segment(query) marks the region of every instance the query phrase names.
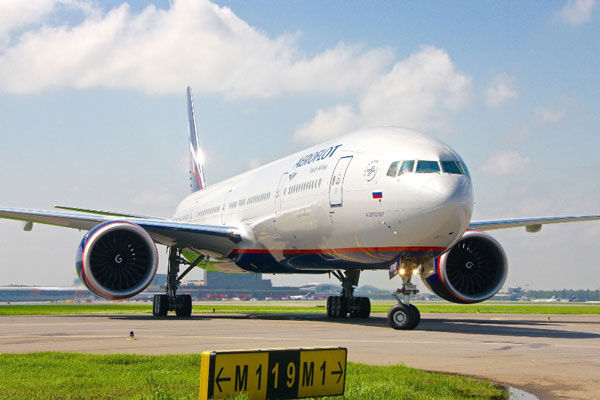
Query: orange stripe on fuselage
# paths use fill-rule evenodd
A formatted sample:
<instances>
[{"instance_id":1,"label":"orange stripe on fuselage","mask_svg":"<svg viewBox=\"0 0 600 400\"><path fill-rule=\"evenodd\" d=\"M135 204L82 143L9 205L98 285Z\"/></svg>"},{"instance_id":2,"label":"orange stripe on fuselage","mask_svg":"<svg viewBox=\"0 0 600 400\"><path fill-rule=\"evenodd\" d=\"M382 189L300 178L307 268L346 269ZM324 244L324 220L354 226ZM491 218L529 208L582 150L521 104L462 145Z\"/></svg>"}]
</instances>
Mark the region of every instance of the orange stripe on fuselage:
<instances>
[{"instance_id":1,"label":"orange stripe on fuselage","mask_svg":"<svg viewBox=\"0 0 600 400\"><path fill-rule=\"evenodd\" d=\"M368 252L422 252L431 251L442 252L447 249L444 247L412 246L396 246L392 247L356 247L346 248L324 249L236 249L232 250L232 254L321 254L347 253Z\"/></svg>"}]
</instances>

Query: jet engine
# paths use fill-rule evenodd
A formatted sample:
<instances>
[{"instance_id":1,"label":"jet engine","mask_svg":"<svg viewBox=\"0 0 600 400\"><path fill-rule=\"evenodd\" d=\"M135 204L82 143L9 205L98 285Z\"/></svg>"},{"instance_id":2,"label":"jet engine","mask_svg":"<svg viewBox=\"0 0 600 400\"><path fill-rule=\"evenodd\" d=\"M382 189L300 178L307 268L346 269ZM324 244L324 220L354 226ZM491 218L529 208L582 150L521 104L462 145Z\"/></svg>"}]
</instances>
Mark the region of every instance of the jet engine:
<instances>
[{"instance_id":1,"label":"jet engine","mask_svg":"<svg viewBox=\"0 0 600 400\"><path fill-rule=\"evenodd\" d=\"M500 244L494 239L485 233L477 231L467 231L459 241L447 252L435 260L426 268L421 276L424 283L432 292L444 299L456 303L476 303L486 300L498 292L504 283L507 275L508 267L506 255Z\"/></svg>"},{"instance_id":2,"label":"jet engine","mask_svg":"<svg viewBox=\"0 0 600 400\"><path fill-rule=\"evenodd\" d=\"M83 239L77 252L76 267L79 278L88 289L97 295L107 299L122 299L134 296L146 288L155 276L158 264L158 256L155 244L149 234L141 227L132 223L120 221L103 223L93 228Z\"/></svg>"}]
</instances>

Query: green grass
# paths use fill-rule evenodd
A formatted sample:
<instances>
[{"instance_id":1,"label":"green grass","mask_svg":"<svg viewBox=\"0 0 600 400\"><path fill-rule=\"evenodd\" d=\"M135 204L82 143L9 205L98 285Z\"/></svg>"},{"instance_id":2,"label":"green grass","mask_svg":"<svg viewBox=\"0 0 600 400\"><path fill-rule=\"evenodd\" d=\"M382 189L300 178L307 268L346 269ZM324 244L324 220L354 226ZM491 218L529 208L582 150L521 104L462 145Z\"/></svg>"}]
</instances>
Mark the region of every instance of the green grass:
<instances>
[{"instance_id":1,"label":"green grass","mask_svg":"<svg viewBox=\"0 0 600 400\"><path fill-rule=\"evenodd\" d=\"M152 310L152 305L146 304L36 304L34 305L20 304L18 305L0 305L0 315L62 315L85 314L142 314L147 313L151 314Z\"/></svg>"},{"instance_id":2,"label":"green grass","mask_svg":"<svg viewBox=\"0 0 600 400\"><path fill-rule=\"evenodd\" d=\"M32 353L28 354L0 354L0 397L4 399L107 399L114 398L137 399L198 399L200 363L200 355L174 355L156 356L116 354L112 355L100 355L61 353ZM493 383L460 376L426 372L399 365L380 367L348 363L345 399L506 399L506 391ZM237 396L240 400L246 396Z\"/></svg>"},{"instance_id":3,"label":"green grass","mask_svg":"<svg viewBox=\"0 0 600 400\"><path fill-rule=\"evenodd\" d=\"M600 314L600 305L594 304L568 303L556 304L520 303L482 303L470 305L454 304L443 302L437 303L415 303L421 312L426 313L492 313L527 314ZM122 303L120 304L73 304L21 305L0 305L0 315L55 315L78 314L151 314L152 310L151 304L136 304ZM229 304L218 304L194 305L193 312L199 314L216 313L260 314L291 313L326 313L323 306L318 307L319 302L312 302L308 305L301 303L294 305L274 305L270 303L266 305L251 305L247 303L233 305ZM387 313L393 302L383 304L375 303L372 307L372 312L379 313Z\"/></svg>"}]
</instances>

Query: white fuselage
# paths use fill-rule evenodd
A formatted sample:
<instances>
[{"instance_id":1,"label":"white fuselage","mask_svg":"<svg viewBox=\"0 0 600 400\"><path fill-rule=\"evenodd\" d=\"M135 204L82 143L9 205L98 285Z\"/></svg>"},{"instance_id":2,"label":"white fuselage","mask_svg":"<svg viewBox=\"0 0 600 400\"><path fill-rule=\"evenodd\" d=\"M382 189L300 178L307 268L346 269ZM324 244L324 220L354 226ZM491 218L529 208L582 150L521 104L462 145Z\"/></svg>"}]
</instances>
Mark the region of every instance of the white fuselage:
<instances>
[{"instance_id":1,"label":"white fuselage","mask_svg":"<svg viewBox=\"0 0 600 400\"><path fill-rule=\"evenodd\" d=\"M420 261L437 257L459 240L469 225L473 202L472 186L468 173L429 172L417 171L418 161L452 161L464 164L458 154L441 142L421 134L397 128L378 128L354 132L310 148L213 185L191 194L180 203L174 216L176 220L201 224L219 224L241 227L244 238L226 258L242 269L260 272L315 272L336 269L384 269L400 257ZM392 162L415 160L415 169L399 175L387 173Z\"/></svg>"}]
</instances>

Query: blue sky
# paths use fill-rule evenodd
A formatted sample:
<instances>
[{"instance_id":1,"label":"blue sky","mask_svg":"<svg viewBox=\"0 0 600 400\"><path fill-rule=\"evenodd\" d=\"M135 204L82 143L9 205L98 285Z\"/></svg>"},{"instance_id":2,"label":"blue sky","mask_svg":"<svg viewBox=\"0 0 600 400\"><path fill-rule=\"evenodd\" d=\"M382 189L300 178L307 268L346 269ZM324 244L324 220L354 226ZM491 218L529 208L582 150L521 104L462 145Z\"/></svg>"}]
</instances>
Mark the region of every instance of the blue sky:
<instances>
[{"instance_id":1,"label":"blue sky","mask_svg":"<svg viewBox=\"0 0 600 400\"><path fill-rule=\"evenodd\" d=\"M58 204L168 216L187 191L187 133L184 88L193 85L199 127L207 159L206 171L209 184L355 128L382 124L412 127L443 140L460 153L471 169L475 188L475 219L600 212L600 183L596 176L600 166L600 87L597 76L600 66L600 13L594 0L530 2L465 2L460 9L452 2L399 2L207 1L141 2L66 0L38 0L30 2L5 1L0 4L0 205L46 209ZM548 226L535 236L518 229L494 233L508 252L510 267L508 284L539 288L599 288L597 249L600 238L600 223ZM36 225L32 233L24 233L17 222L0 222L0 283L67 284L74 278L73 254L84 233ZM364 282L392 288L385 271L368 275ZM275 278L276 283L308 282L318 278L292 276Z\"/></svg>"}]
</instances>

